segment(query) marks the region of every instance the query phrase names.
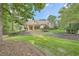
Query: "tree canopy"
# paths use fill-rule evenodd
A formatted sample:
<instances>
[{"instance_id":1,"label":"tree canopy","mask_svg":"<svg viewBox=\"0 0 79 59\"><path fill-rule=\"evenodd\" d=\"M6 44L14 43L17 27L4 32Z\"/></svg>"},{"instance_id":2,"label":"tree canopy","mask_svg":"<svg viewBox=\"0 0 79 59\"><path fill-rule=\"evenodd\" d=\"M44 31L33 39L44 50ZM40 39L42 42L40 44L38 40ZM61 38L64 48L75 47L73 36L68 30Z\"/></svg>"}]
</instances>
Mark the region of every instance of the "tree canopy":
<instances>
[{"instance_id":1,"label":"tree canopy","mask_svg":"<svg viewBox=\"0 0 79 59\"><path fill-rule=\"evenodd\" d=\"M71 23L79 22L79 4L74 4L76 3L72 4L67 4L67 6L62 8L59 13L62 15L60 15L61 21L61 23L63 26L68 24ZM66 7L67 7L67 8L66 9Z\"/></svg>"},{"instance_id":2,"label":"tree canopy","mask_svg":"<svg viewBox=\"0 0 79 59\"><path fill-rule=\"evenodd\" d=\"M48 18L49 21L55 22L56 18L56 16L50 15Z\"/></svg>"},{"instance_id":3,"label":"tree canopy","mask_svg":"<svg viewBox=\"0 0 79 59\"><path fill-rule=\"evenodd\" d=\"M32 18L34 16L34 12L32 11L38 11L42 10L45 6L45 4L39 3L34 4L36 3L27 3L29 4L25 3L6 3L2 4L2 6L3 14L2 12L3 26L3 32L5 32L14 31L14 27L16 27L13 25L17 23L19 25L23 25L26 20L27 22L27 20Z\"/></svg>"}]
</instances>

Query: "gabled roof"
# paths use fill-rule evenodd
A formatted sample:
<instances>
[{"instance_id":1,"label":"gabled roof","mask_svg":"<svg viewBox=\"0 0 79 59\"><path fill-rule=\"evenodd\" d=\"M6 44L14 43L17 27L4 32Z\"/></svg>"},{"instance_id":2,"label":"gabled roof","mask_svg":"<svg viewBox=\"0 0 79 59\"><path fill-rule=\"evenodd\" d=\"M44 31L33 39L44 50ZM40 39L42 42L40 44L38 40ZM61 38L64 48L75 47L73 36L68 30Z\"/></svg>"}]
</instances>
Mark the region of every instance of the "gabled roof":
<instances>
[{"instance_id":1,"label":"gabled roof","mask_svg":"<svg viewBox=\"0 0 79 59\"><path fill-rule=\"evenodd\" d=\"M46 20L41 20L43 21L36 21L38 25L39 23L40 25L43 24L48 24L50 22Z\"/></svg>"},{"instance_id":2,"label":"gabled roof","mask_svg":"<svg viewBox=\"0 0 79 59\"><path fill-rule=\"evenodd\" d=\"M27 25L38 25L47 24L51 23L47 20L30 20L25 23Z\"/></svg>"}]
</instances>

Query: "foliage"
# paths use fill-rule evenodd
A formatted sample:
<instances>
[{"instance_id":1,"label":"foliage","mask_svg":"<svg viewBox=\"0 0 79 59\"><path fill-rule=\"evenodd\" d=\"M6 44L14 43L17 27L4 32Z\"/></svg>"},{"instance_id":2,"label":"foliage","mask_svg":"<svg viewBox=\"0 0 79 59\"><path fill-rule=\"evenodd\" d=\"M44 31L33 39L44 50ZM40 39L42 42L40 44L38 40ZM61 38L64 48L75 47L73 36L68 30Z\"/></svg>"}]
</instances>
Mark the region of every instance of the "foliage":
<instances>
[{"instance_id":1,"label":"foliage","mask_svg":"<svg viewBox=\"0 0 79 59\"><path fill-rule=\"evenodd\" d=\"M48 20L49 20L51 24L53 24L55 30L57 27L57 23L56 25L57 19L56 21L56 16L50 15L49 17L48 15Z\"/></svg>"},{"instance_id":2,"label":"foliage","mask_svg":"<svg viewBox=\"0 0 79 59\"><path fill-rule=\"evenodd\" d=\"M75 34L78 32L79 28L79 23L73 23L69 24L66 28L66 32L68 33Z\"/></svg>"},{"instance_id":3,"label":"foliage","mask_svg":"<svg viewBox=\"0 0 79 59\"><path fill-rule=\"evenodd\" d=\"M45 25L43 29L41 30L44 32L48 32L49 26Z\"/></svg>"},{"instance_id":4,"label":"foliage","mask_svg":"<svg viewBox=\"0 0 79 59\"><path fill-rule=\"evenodd\" d=\"M45 4L39 3L38 4L30 3L32 4L28 3L29 4L23 3L3 3L2 6L3 14L2 12L3 16L2 14L3 20L3 31L4 33L8 33L12 31L15 31L15 24L19 23L18 24L18 28L19 26L20 25L24 25L24 24L28 19L32 19L34 15L34 11L39 11L44 8Z\"/></svg>"},{"instance_id":5,"label":"foliage","mask_svg":"<svg viewBox=\"0 0 79 59\"><path fill-rule=\"evenodd\" d=\"M65 26L66 25L70 23L74 23L79 22L79 4L74 4L76 3L72 4L68 4L66 9L66 7L64 7L62 8L59 13L62 14L60 16L61 20L61 24L64 28Z\"/></svg>"},{"instance_id":6,"label":"foliage","mask_svg":"<svg viewBox=\"0 0 79 59\"><path fill-rule=\"evenodd\" d=\"M39 11L39 12L45 7L45 3L35 3L33 4L34 6L35 11Z\"/></svg>"},{"instance_id":7,"label":"foliage","mask_svg":"<svg viewBox=\"0 0 79 59\"><path fill-rule=\"evenodd\" d=\"M56 16L50 15L48 18L49 21L55 22L56 18Z\"/></svg>"},{"instance_id":8,"label":"foliage","mask_svg":"<svg viewBox=\"0 0 79 59\"><path fill-rule=\"evenodd\" d=\"M79 4L72 3L74 4L70 3L72 4L67 4L67 6L62 8L59 13L60 13L60 17L61 21L60 19L61 27L62 28L67 29L65 30L69 33L76 33L78 31L77 28L79 26L74 25L77 23L79 23ZM74 22L75 24L73 24ZM67 27L67 25L68 25L68 26Z\"/></svg>"},{"instance_id":9,"label":"foliage","mask_svg":"<svg viewBox=\"0 0 79 59\"><path fill-rule=\"evenodd\" d=\"M10 27L11 23L10 24L11 20L10 21L11 17L12 16L10 16L8 4L2 4L2 12L3 10L2 14L3 24L3 33L5 34L9 32L10 31Z\"/></svg>"}]
</instances>

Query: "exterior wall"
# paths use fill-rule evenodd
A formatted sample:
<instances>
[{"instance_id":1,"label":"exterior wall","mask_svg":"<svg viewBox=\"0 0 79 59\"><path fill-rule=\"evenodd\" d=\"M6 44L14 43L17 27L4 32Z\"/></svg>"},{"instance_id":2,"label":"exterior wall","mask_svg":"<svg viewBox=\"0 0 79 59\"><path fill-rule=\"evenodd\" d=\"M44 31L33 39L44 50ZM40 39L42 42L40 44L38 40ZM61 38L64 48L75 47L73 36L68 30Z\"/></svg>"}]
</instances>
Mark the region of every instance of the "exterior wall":
<instances>
[{"instance_id":1,"label":"exterior wall","mask_svg":"<svg viewBox=\"0 0 79 59\"><path fill-rule=\"evenodd\" d=\"M49 28L54 28L54 24L53 23L49 23Z\"/></svg>"},{"instance_id":2,"label":"exterior wall","mask_svg":"<svg viewBox=\"0 0 79 59\"><path fill-rule=\"evenodd\" d=\"M54 28L54 24L49 22L50 21L36 21L32 20L27 22L26 21L25 26L28 31L31 30L33 31L37 29L36 27L39 27L40 30L41 24L44 28L44 26L48 26L50 28Z\"/></svg>"}]
</instances>

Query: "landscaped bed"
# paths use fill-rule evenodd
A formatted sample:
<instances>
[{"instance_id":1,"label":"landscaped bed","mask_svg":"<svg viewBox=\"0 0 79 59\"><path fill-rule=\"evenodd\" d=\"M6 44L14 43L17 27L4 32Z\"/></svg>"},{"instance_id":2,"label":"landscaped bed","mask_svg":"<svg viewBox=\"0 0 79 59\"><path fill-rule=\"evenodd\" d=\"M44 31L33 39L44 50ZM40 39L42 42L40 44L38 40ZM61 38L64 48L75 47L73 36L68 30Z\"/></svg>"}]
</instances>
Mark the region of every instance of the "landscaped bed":
<instances>
[{"instance_id":1,"label":"landscaped bed","mask_svg":"<svg viewBox=\"0 0 79 59\"><path fill-rule=\"evenodd\" d=\"M46 36L42 35L32 35L28 36L22 35L24 36L20 35L22 36L17 36L5 38L8 40L13 40L18 41L29 42L38 48L45 52L49 55L60 55L58 56L63 55L75 55L73 56L77 55L75 56L79 55L79 41L71 40L66 40L53 37Z\"/></svg>"}]
</instances>

